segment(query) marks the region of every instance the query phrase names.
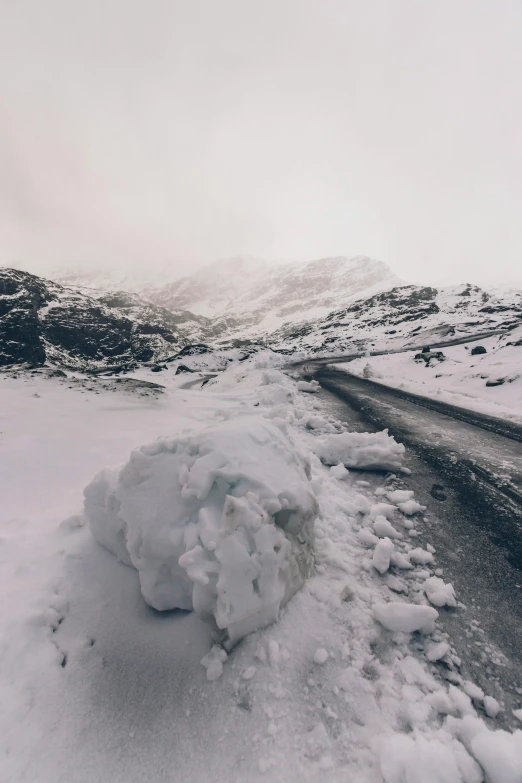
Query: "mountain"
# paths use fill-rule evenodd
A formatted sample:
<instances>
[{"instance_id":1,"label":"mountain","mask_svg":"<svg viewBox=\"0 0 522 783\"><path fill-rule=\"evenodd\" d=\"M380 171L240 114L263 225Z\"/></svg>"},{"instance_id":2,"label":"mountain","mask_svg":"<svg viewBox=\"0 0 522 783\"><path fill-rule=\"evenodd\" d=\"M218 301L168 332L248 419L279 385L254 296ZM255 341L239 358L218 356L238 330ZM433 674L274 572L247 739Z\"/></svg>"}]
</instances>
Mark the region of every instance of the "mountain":
<instances>
[{"instance_id":1,"label":"mountain","mask_svg":"<svg viewBox=\"0 0 522 783\"><path fill-rule=\"evenodd\" d=\"M270 336L270 345L284 349L340 353L348 351L399 347L410 342L414 344L442 341L496 329L508 329L522 323L522 291L512 290L489 292L470 284L439 289L421 286L401 286L356 301L343 309L331 311L326 317L310 319L300 325L285 325Z\"/></svg>"},{"instance_id":2,"label":"mountain","mask_svg":"<svg viewBox=\"0 0 522 783\"><path fill-rule=\"evenodd\" d=\"M26 362L32 365L41 365L46 362L80 370L98 370L111 367L129 368L139 362L158 362L175 353L184 345L211 332L207 319L184 312L174 313L144 301L134 294L97 292L92 291L90 295L77 289L64 286L19 270L1 268L0 273L0 366Z\"/></svg>"},{"instance_id":3,"label":"mountain","mask_svg":"<svg viewBox=\"0 0 522 783\"><path fill-rule=\"evenodd\" d=\"M215 329L223 338L236 336L251 337L269 334L285 324L296 324L306 319L323 317L333 310L345 306L355 299L389 289L401 282L384 263L364 257L350 258L338 257L273 265L258 259L239 257L208 266L176 282L147 291L152 302L171 310L185 309L213 320Z\"/></svg>"},{"instance_id":4,"label":"mountain","mask_svg":"<svg viewBox=\"0 0 522 783\"><path fill-rule=\"evenodd\" d=\"M157 274L122 276L114 272L63 272L56 277L60 283L79 287L92 295L94 289L107 291L126 290L137 292L142 297L173 312L188 311L213 321L213 337L224 342L239 338L246 339L265 336L287 323L298 323L311 317L319 318L338 308L345 306L355 299L388 289L403 282L383 263L364 257L349 258L341 257L326 258L305 262L275 262L248 256L237 256L214 263L199 269L193 274L177 280L165 281L172 272L163 272L164 281L158 280Z\"/></svg>"}]
</instances>

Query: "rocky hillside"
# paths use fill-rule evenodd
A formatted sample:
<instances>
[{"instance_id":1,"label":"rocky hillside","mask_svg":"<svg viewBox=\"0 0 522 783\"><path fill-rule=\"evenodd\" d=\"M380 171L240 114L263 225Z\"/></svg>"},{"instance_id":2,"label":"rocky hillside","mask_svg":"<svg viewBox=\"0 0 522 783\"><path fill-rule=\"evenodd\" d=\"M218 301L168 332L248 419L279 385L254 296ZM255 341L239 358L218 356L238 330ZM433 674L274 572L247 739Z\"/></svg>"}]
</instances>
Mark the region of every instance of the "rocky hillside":
<instances>
[{"instance_id":1,"label":"rocky hillside","mask_svg":"<svg viewBox=\"0 0 522 783\"><path fill-rule=\"evenodd\" d=\"M46 362L80 370L89 370L113 367L130 367L140 362L157 362L177 352L181 347L194 339L206 336L209 330L207 320L185 312L175 313L145 302L134 294L93 292L89 296L84 292L52 282L25 272L12 269L0 269L0 366L26 362L32 365L41 365Z\"/></svg>"},{"instance_id":2,"label":"rocky hillside","mask_svg":"<svg viewBox=\"0 0 522 783\"><path fill-rule=\"evenodd\" d=\"M335 257L306 262L275 265L253 259L237 258L207 267L186 278L148 293L152 301L171 310L186 309L213 319L215 328L225 337L241 332L243 338L269 334L286 323L298 323L310 317L319 318L357 298L388 289L400 282L385 264L366 258L353 258Z\"/></svg>"},{"instance_id":3,"label":"rocky hillside","mask_svg":"<svg viewBox=\"0 0 522 783\"><path fill-rule=\"evenodd\" d=\"M365 259L336 259L269 268L262 262L245 259L208 271L155 291L155 300L165 305L152 304L136 294L65 286L13 269L0 269L0 366L23 362L41 366L44 362L81 370L97 370L163 361L189 343L203 342L218 347L229 344L239 345L260 338L275 349L338 354L356 351L371 351L443 341L500 328L510 328L522 322L522 292L488 292L470 284L444 289L416 286L396 286L384 291L380 289L395 278L384 265ZM216 315L192 314L187 308L188 304L207 312L213 309Z\"/></svg>"},{"instance_id":4,"label":"rocky hillside","mask_svg":"<svg viewBox=\"0 0 522 783\"><path fill-rule=\"evenodd\" d=\"M126 283L146 299L173 312L189 311L212 321L214 339L226 342L238 338L254 338L267 335L286 324L296 324L311 318L321 318L361 297L367 297L402 283L385 264L365 257L349 258L341 257L325 258L308 262L273 263L260 259L242 256L221 261L203 268L190 276L166 283L140 277L129 278ZM89 286L110 292L119 281L112 279L108 273L69 273L57 278L63 283Z\"/></svg>"},{"instance_id":5,"label":"rocky hillside","mask_svg":"<svg viewBox=\"0 0 522 783\"><path fill-rule=\"evenodd\" d=\"M354 302L347 307L333 311L323 318L309 320L303 324L280 328L270 338L271 344L278 348L337 353L356 350L377 350L387 347L442 341L500 328L507 329L522 323L522 291L488 292L476 286L466 285L439 289L430 287L402 286Z\"/></svg>"}]
</instances>

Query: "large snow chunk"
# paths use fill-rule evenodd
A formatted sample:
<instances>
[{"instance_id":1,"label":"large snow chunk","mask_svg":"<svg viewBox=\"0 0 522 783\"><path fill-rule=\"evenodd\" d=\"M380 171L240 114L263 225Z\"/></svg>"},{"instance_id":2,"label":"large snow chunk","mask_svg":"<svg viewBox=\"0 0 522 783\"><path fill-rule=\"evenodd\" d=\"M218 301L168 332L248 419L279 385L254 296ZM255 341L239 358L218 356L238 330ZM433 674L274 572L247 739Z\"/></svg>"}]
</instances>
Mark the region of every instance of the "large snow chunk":
<instances>
[{"instance_id":1,"label":"large snow chunk","mask_svg":"<svg viewBox=\"0 0 522 783\"><path fill-rule=\"evenodd\" d=\"M437 738L428 738L419 733L412 736L397 734L385 739L380 745L379 750L381 769L385 783L481 783L482 777L479 767L458 741L444 742Z\"/></svg>"},{"instance_id":2,"label":"large snow chunk","mask_svg":"<svg viewBox=\"0 0 522 783\"><path fill-rule=\"evenodd\" d=\"M438 616L438 612L431 607L404 603L390 602L390 603L375 604L373 611L375 619L384 627L388 630L395 632L400 631L406 633L411 633L415 631L422 631L428 633L432 632L434 628L434 623Z\"/></svg>"},{"instance_id":3,"label":"large snow chunk","mask_svg":"<svg viewBox=\"0 0 522 783\"><path fill-rule=\"evenodd\" d=\"M405 449L404 445L397 443L393 437L388 435L388 430L376 433L367 433L347 432L329 435L317 439L314 448L316 454L326 465L335 465L342 463L349 468L396 471L401 469Z\"/></svg>"},{"instance_id":4,"label":"large snow chunk","mask_svg":"<svg viewBox=\"0 0 522 783\"><path fill-rule=\"evenodd\" d=\"M434 576L430 577L423 583L422 588L430 602L434 605L440 607L446 606L451 607L456 607L457 603L454 589L452 584L444 582L441 578Z\"/></svg>"},{"instance_id":5,"label":"large snow chunk","mask_svg":"<svg viewBox=\"0 0 522 783\"><path fill-rule=\"evenodd\" d=\"M411 499L404 502L398 503L398 507L400 511L404 514L408 516L412 516L420 512L425 511L427 507L420 504L416 501Z\"/></svg>"},{"instance_id":6,"label":"large snow chunk","mask_svg":"<svg viewBox=\"0 0 522 783\"><path fill-rule=\"evenodd\" d=\"M281 430L262 417L246 417L218 424L199 432L164 438L134 451L121 471L102 471L85 489L85 511L94 538L122 560L138 569L142 593L147 603L159 610L194 608L224 638L233 641L276 620L281 607L301 586L312 569L313 524L318 504L310 486L310 465Z\"/></svg>"},{"instance_id":7,"label":"large snow chunk","mask_svg":"<svg viewBox=\"0 0 522 783\"><path fill-rule=\"evenodd\" d=\"M396 539L401 538L401 535L385 517L380 515L375 519L374 526L374 530L376 535L380 538L387 537L391 539Z\"/></svg>"},{"instance_id":8,"label":"large snow chunk","mask_svg":"<svg viewBox=\"0 0 522 783\"><path fill-rule=\"evenodd\" d=\"M451 724L461 740L470 750L485 772L488 783L519 783L522 779L522 731L516 730L512 733L502 730L490 731L483 722L474 716L467 716L461 721Z\"/></svg>"},{"instance_id":9,"label":"large snow chunk","mask_svg":"<svg viewBox=\"0 0 522 783\"><path fill-rule=\"evenodd\" d=\"M383 574L389 569L391 556L394 550L394 546L392 542L389 538L384 538L378 542L375 548L372 560L373 567L380 573Z\"/></svg>"},{"instance_id":10,"label":"large snow chunk","mask_svg":"<svg viewBox=\"0 0 522 783\"><path fill-rule=\"evenodd\" d=\"M414 495L414 491L404 490L394 490L386 493L388 498L391 502L395 504L404 503L412 499Z\"/></svg>"},{"instance_id":11,"label":"large snow chunk","mask_svg":"<svg viewBox=\"0 0 522 783\"><path fill-rule=\"evenodd\" d=\"M426 565L431 563L435 560L433 554L421 548L414 548L408 553L408 557L411 563L419 565Z\"/></svg>"},{"instance_id":12,"label":"large snow chunk","mask_svg":"<svg viewBox=\"0 0 522 783\"><path fill-rule=\"evenodd\" d=\"M313 380L309 382L303 381L299 381L296 386L298 391L309 393L316 393L321 389L320 385L317 381Z\"/></svg>"}]
</instances>

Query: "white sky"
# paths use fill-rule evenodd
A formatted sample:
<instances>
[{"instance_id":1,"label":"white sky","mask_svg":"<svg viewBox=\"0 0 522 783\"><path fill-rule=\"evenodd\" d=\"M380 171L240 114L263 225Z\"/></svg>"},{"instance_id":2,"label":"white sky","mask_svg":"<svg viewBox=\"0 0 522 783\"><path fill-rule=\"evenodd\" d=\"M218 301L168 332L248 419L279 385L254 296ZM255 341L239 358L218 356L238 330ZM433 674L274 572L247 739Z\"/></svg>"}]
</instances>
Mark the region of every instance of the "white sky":
<instances>
[{"instance_id":1,"label":"white sky","mask_svg":"<svg viewBox=\"0 0 522 783\"><path fill-rule=\"evenodd\" d=\"M0 263L23 266L41 274L60 266L148 268L171 264L184 273L214 258L244 253L268 257L304 258L365 254L384 260L406 280L434 282L522 283L522 5L519 0L87 0L0 0Z\"/></svg>"}]
</instances>

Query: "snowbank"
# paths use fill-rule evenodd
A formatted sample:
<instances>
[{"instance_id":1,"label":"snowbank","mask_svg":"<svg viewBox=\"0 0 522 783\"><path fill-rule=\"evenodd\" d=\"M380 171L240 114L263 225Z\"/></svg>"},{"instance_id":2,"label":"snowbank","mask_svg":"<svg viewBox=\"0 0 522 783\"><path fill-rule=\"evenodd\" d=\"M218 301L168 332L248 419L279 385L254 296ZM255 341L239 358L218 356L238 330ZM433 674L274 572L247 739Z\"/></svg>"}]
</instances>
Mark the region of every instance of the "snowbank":
<instances>
[{"instance_id":1,"label":"snowbank","mask_svg":"<svg viewBox=\"0 0 522 783\"><path fill-rule=\"evenodd\" d=\"M520 407L522 391L522 326L480 340L478 344L486 349L485 353L477 355L472 352L477 343L470 334L468 344L449 346L442 349L446 359L442 364L436 363L415 362L416 349L371 357L371 364L364 358L355 359L348 364L340 363L335 368L360 377L370 377L378 379L380 383L485 414L520 422L522 418ZM383 343L381 347L384 351L389 348L389 343Z\"/></svg>"},{"instance_id":2,"label":"snowbank","mask_svg":"<svg viewBox=\"0 0 522 783\"><path fill-rule=\"evenodd\" d=\"M85 511L92 533L97 541L124 562L138 569L142 594L149 605L159 610L192 608L232 642L276 620L281 606L298 590L312 570L313 525L318 505L309 484L310 465L278 427L260 417L244 416L197 432L162 438L133 452L127 464L120 471L104 470L85 488Z\"/></svg>"},{"instance_id":3,"label":"snowbank","mask_svg":"<svg viewBox=\"0 0 522 783\"><path fill-rule=\"evenodd\" d=\"M347 432L329 435L318 439L314 445L314 453L327 465L336 465L340 462L349 468L396 471L401 469L405 450L404 445L397 443L393 437L388 435L388 430L376 433L367 433Z\"/></svg>"}]
</instances>

